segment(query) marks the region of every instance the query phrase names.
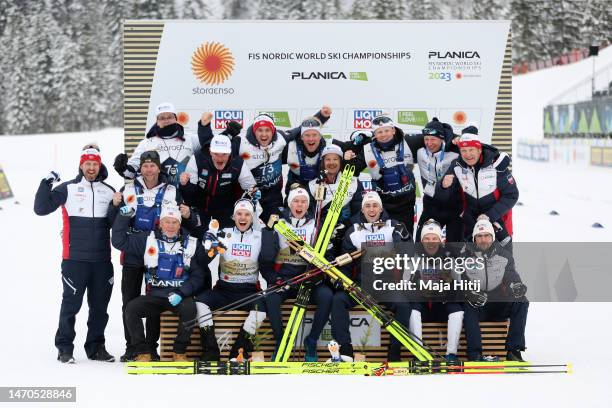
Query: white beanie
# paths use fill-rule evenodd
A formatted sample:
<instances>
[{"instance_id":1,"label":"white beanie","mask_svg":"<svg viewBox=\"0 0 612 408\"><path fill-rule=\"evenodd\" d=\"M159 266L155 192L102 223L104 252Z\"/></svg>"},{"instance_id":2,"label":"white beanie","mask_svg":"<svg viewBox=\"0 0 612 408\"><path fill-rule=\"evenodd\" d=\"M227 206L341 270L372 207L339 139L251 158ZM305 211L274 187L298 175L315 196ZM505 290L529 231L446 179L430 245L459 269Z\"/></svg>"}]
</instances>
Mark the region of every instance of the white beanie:
<instances>
[{"instance_id":1,"label":"white beanie","mask_svg":"<svg viewBox=\"0 0 612 408\"><path fill-rule=\"evenodd\" d=\"M421 231L421 235L420 237L422 241L426 234L435 234L442 242L442 230L439 224L432 219L430 219L424 223Z\"/></svg>"},{"instance_id":2,"label":"white beanie","mask_svg":"<svg viewBox=\"0 0 612 408\"><path fill-rule=\"evenodd\" d=\"M233 212L234 216L238 210L247 210L252 216L255 214L255 210L253 205L251 201L247 199L240 199L235 203Z\"/></svg>"},{"instance_id":3,"label":"white beanie","mask_svg":"<svg viewBox=\"0 0 612 408\"><path fill-rule=\"evenodd\" d=\"M493 226L489 220L483 218L477 221L474 227L472 237L474 239L476 235L482 233L486 233L491 234L494 239L495 235L495 232Z\"/></svg>"},{"instance_id":4,"label":"white beanie","mask_svg":"<svg viewBox=\"0 0 612 408\"><path fill-rule=\"evenodd\" d=\"M176 110L173 104L168 102L164 102L156 106L155 111L156 118L159 114L164 113L172 113L176 115Z\"/></svg>"},{"instance_id":5,"label":"white beanie","mask_svg":"<svg viewBox=\"0 0 612 408\"><path fill-rule=\"evenodd\" d=\"M328 154L334 154L338 155L342 160L343 156L342 150L338 145L330 143L326 145L322 152L321 158Z\"/></svg>"},{"instance_id":6,"label":"white beanie","mask_svg":"<svg viewBox=\"0 0 612 408\"><path fill-rule=\"evenodd\" d=\"M374 191L369 191L363 196L362 203L362 209L363 209L366 203L372 201L376 202L377 203L382 207L382 201L378 193Z\"/></svg>"},{"instance_id":7,"label":"white beanie","mask_svg":"<svg viewBox=\"0 0 612 408\"><path fill-rule=\"evenodd\" d=\"M307 201L307 204L310 205L310 197L308 193L304 188L300 187L290 190L287 201L288 205L292 204L291 203L296 197L301 196L305 197Z\"/></svg>"},{"instance_id":8,"label":"white beanie","mask_svg":"<svg viewBox=\"0 0 612 408\"><path fill-rule=\"evenodd\" d=\"M176 219L180 222L181 222L182 217L178 206L170 204L171 205L166 205L162 206L160 217L160 221L161 220L166 217L168 217Z\"/></svg>"},{"instance_id":9,"label":"white beanie","mask_svg":"<svg viewBox=\"0 0 612 408\"><path fill-rule=\"evenodd\" d=\"M230 139L226 136L222 135L215 135L212 139L210 143L210 152L213 153L228 154L232 151L231 147L231 143Z\"/></svg>"}]
</instances>

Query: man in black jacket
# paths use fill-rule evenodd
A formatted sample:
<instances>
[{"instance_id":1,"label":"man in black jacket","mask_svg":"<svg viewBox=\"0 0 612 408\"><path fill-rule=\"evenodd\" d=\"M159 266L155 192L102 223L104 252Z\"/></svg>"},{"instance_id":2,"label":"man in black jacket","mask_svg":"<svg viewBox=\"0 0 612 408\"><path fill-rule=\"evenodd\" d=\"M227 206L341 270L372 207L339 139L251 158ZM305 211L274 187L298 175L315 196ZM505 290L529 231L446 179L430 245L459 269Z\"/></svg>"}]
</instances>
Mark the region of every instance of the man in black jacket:
<instances>
[{"instance_id":1,"label":"man in black jacket","mask_svg":"<svg viewBox=\"0 0 612 408\"><path fill-rule=\"evenodd\" d=\"M467 249L467 255L477 258L481 258L481 262L474 262L475 267L467 267L462 279L471 281L479 284L480 290L468 290L465 295L467 302L464 308L464 325L466 337L468 359L474 361L483 360L481 334L479 321L506 319L510 319L510 326L506 342L507 360L522 361L521 351L525 351L525 329L529 303L525 296L527 290L516 270L514 260L510 252L504 249L495 239L495 232L492 224L487 219L481 219L476 224L473 231L474 247Z\"/></svg>"},{"instance_id":2,"label":"man in black jacket","mask_svg":"<svg viewBox=\"0 0 612 408\"><path fill-rule=\"evenodd\" d=\"M223 227L232 226L233 222L231 218L234 203L247 191L252 191L256 185L255 179L241 157L232 153L231 141L227 136L217 135L212 138L208 152L200 150L193 155L187 165L187 170L180 176L180 191L186 203L198 209L200 220L200 227L191 233L201 238L206 230L211 219L217 219Z\"/></svg>"},{"instance_id":3,"label":"man in black jacket","mask_svg":"<svg viewBox=\"0 0 612 408\"><path fill-rule=\"evenodd\" d=\"M174 346L174 361L186 361L186 350L190 340L191 331L183 327L183 322L196 319L196 310L193 295L206 285L210 286L210 276L205 277L204 270L201 265L206 263L204 250L199 240L181 232L181 214L178 207L170 205L163 207L160 217L160 229L155 231L134 233L127 233L133 209L128 206L122 208L113 225L112 243L114 247L134 256L142 256L146 270L146 295L137 297L128 303L125 312L125 319L131 340L131 347L136 355L135 360L142 362L151 361L150 348L145 337L142 319L158 316L163 312L169 310L178 314L180 319L178 331Z\"/></svg>"},{"instance_id":4,"label":"man in black jacket","mask_svg":"<svg viewBox=\"0 0 612 408\"><path fill-rule=\"evenodd\" d=\"M104 182L108 175L106 168L102 163L99 149L96 144L89 144L83 149L80 160L79 173L75 179L65 182L52 189L52 184L61 180L56 172L51 172L40 184L35 198L34 211L37 215L48 215L61 206L63 219L62 240L63 249L62 260L62 274L63 290L59 324L54 343L58 349L58 360L63 363L75 363L73 355L75 332L75 318L82 305L83 297L86 289L89 309L88 330L85 346L88 359L113 362L115 358L106 351L104 332L108 319L107 308L113 288L113 266L111 262L110 234L110 224L107 214L108 206L114 198L114 189Z\"/></svg>"},{"instance_id":5,"label":"man in black jacket","mask_svg":"<svg viewBox=\"0 0 612 408\"><path fill-rule=\"evenodd\" d=\"M465 242L469 241L475 224L480 219L487 219L493 224L495 231L495 238L505 247L511 250L511 237L512 233L509 212L518 200L519 192L514 178L509 168L511 161L509 156L492 146L480 142L478 135L478 129L474 126L469 126L462 130L462 137L457 144L461 155L451 163L441 183L436 184L436 196L440 201L455 202L465 202L463 216Z\"/></svg>"}]
</instances>

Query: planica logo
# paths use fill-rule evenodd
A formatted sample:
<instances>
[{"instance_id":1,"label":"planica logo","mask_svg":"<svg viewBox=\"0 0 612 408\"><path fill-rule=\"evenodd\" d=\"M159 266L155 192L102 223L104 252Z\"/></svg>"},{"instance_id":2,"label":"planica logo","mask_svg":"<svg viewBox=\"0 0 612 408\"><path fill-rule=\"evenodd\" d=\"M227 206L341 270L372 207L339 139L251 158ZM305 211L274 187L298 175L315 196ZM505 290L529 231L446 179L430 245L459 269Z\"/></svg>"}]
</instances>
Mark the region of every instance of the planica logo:
<instances>
[{"instance_id":1,"label":"planica logo","mask_svg":"<svg viewBox=\"0 0 612 408\"><path fill-rule=\"evenodd\" d=\"M453 59L457 58L466 59L471 59L476 58L480 59L480 56L477 51L447 51L443 52L437 51L429 51L429 59L435 58L440 59Z\"/></svg>"},{"instance_id":2,"label":"planica logo","mask_svg":"<svg viewBox=\"0 0 612 408\"><path fill-rule=\"evenodd\" d=\"M291 80L309 80L313 79L317 80L322 79L328 80L347 79L346 73L342 72L291 72Z\"/></svg>"}]
</instances>

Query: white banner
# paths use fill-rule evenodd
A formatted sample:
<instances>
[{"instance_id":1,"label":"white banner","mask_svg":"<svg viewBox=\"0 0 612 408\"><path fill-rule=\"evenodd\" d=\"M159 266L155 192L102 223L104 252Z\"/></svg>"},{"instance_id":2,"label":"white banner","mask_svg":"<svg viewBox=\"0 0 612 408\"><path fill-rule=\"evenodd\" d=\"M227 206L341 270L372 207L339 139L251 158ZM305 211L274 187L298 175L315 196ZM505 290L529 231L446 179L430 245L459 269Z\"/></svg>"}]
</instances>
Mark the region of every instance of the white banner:
<instances>
[{"instance_id":1,"label":"white banner","mask_svg":"<svg viewBox=\"0 0 612 408\"><path fill-rule=\"evenodd\" d=\"M326 103L334 109L332 117L325 127L324 134L343 140L355 129L370 128L372 117L382 113L391 114L400 127L410 132L419 132L434 115L453 126L457 132L470 123L478 123L483 141L490 142L502 65L509 29L508 21L249 21L170 21L165 24L158 55L150 101L147 128L154 123L153 107L162 102L173 102L179 112L179 122L195 133L202 111L214 111L213 130L221 131L228 120L240 120L246 128L258 112L269 112L274 116L279 128L295 127Z\"/></svg>"}]
</instances>

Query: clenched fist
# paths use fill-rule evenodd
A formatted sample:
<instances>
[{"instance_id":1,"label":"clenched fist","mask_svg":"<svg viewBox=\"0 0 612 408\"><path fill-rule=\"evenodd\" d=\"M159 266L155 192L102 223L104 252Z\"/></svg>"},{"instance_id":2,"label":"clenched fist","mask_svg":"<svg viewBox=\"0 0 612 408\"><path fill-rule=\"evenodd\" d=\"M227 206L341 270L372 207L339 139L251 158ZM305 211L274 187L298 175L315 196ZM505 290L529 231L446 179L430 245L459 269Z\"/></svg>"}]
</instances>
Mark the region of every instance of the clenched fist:
<instances>
[{"instance_id":1,"label":"clenched fist","mask_svg":"<svg viewBox=\"0 0 612 408\"><path fill-rule=\"evenodd\" d=\"M180 174L180 184L184 186L188 184L190 180L190 176L188 173L184 172Z\"/></svg>"},{"instance_id":2,"label":"clenched fist","mask_svg":"<svg viewBox=\"0 0 612 408\"><path fill-rule=\"evenodd\" d=\"M201 117L200 121L203 126L204 126L208 125L211 121L213 117L213 114L210 112L204 112Z\"/></svg>"},{"instance_id":3,"label":"clenched fist","mask_svg":"<svg viewBox=\"0 0 612 408\"><path fill-rule=\"evenodd\" d=\"M117 207L120 205L123 200L123 196L121 192L116 192L113 194L113 198L112 200L113 206Z\"/></svg>"},{"instance_id":4,"label":"clenched fist","mask_svg":"<svg viewBox=\"0 0 612 408\"><path fill-rule=\"evenodd\" d=\"M442 184L443 188L449 188L453 182L454 178L454 175L445 175L443 179Z\"/></svg>"},{"instance_id":5,"label":"clenched fist","mask_svg":"<svg viewBox=\"0 0 612 408\"><path fill-rule=\"evenodd\" d=\"M320 110L321 114L325 117L330 117L332 113L332 109L330 106L326 105L324 105Z\"/></svg>"}]
</instances>

